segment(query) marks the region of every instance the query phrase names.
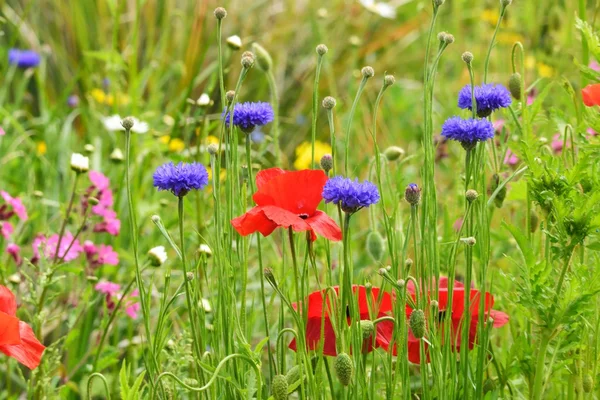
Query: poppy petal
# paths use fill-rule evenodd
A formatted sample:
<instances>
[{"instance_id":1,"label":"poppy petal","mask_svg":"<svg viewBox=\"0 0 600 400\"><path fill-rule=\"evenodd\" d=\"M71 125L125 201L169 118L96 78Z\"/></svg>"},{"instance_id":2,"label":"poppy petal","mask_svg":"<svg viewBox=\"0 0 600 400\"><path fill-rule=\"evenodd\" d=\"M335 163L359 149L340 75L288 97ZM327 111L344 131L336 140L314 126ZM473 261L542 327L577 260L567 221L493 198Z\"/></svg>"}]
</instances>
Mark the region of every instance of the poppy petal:
<instances>
[{"instance_id":1,"label":"poppy petal","mask_svg":"<svg viewBox=\"0 0 600 400\"><path fill-rule=\"evenodd\" d=\"M259 171L256 176L256 181L257 189L260 191L263 186L269 181L275 177L286 173L286 171L282 169L278 168L270 168L263 170Z\"/></svg>"},{"instance_id":2,"label":"poppy petal","mask_svg":"<svg viewBox=\"0 0 600 400\"><path fill-rule=\"evenodd\" d=\"M0 312L0 345L13 345L21 343L20 333L19 328L19 319L2 312Z\"/></svg>"},{"instance_id":3,"label":"poppy petal","mask_svg":"<svg viewBox=\"0 0 600 400\"><path fill-rule=\"evenodd\" d=\"M21 339L21 343L16 345L4 345L0 346L0 351L8 356L13 358L30 369L34 369L39 365L43 353L45 349L45 346L39 342L35 336L31 327L20 320L19 325Z\"/></svg>"},{"instance_id":4,"label":"poppy petal","mask_svg":"<svg viewBox=\"0 0 600 400\"><path fill-rule=\"evenodd\" d=\"M245 214L230 221L232 225L240 235L245 236L249 235L257 231L261 233L264 237L269 235L279 226L269 219L264 213L261 207L254 207Z\"/></svg>"},{"instance_id":5,"label":"poppy petal","mask_svg":"<svg viewBox=\"0 0 600 400\"><path fill-rule=\"evenodd\" d=\"M15 296L7 287L0 285L0 312L6 313L10 316L15 316L16 314L17 305Z\"/></svg>"},{"instance_id":6,"label":"poppy petal","mask_svg":"<svg viewBox=\"0 0 600 400\"><path fill-rule=\"evenodd\" d=\"M262 206L276 206L297 215L304 214L311 217L315 212L319 204L322 200L322 191L324 186L328 179L326 174L321 170L304 170L287 172L276 176L273 172L268 173L272 178L262 185L261 188L254 194L253 198L257 205Z\"/></svg>"},{"instance_id":7,"label":"poppy petal","mask_svg":"<svg viewBox=\"0 0 600 400\"><path fill-rule=\"evenodd\" d=\"M287 228L291 226L294 231L304 231L311 230L311 227L301 218L297 215L285 209L275 206L263 206L261 208L265 216L270 220L279 226Z\"/></svg>"},{"instance_id":8,"label":"poppy petal","mask_svg":"<svg viewBox=\"0 0 600 400\"><path fill-rule=\"evenodd\" d=\"M315 232L323 237L332 241L340 241L342 238L342 234L341 230L334 220L322 211L317 210L311 217L305 220L311 227Z\"/></svg>"},{"instance_id":9,"label":"poppy petal","mask_svg":"<svg viewBox=\"0 0 600 400\"><path fill-rule=\"evenodd\" d=\"M582 89L582 96L584 104L589 107L597 105L600 105L600 84L591 84Z\"/></svg>"},{"instance_id":10,"label":"poppy petal","mask_svg":"<svg viewBox=\"0 0 600 400\"><path fill-rule=\"evenodd\" d=\"M503 326L509 322L509 318L508 314L505 313L500 311L494 310L490 310L489 316L493 319L493 325L496 329Z\"/></svg>"}]
</instances>

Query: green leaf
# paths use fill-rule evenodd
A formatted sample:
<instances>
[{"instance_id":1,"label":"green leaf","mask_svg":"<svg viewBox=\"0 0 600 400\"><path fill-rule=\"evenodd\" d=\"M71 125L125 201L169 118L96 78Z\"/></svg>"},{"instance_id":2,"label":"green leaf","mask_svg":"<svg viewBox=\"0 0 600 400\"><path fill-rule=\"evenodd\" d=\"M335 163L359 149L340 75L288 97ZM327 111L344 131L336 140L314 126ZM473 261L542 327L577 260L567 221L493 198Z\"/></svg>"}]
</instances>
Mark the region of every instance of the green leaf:
<instances>
[{"instance_id":1,"label":"green leaf","mask_svg":"<svg viewBox=\"0 0 600 400\"><path fill-rule=\"evenodd\" d=\"M127 367L126 360L124 360L119 374L120 385L121 399L128 399L129 394L129 390L128 381L129 380Z\"/></svg>"},{"instance_id":2,"label":"green leaf","mask_svg":"<svg viewBox=\"0 0 600 400\"><path fill-rule=\"evenodd\" d=\"M143 371L137 378L134 383L134 385L130 388L130 392L127 400L136 400L140 398L139 394L142 383L145 376L145 371Z\"/></svg>"},{"instance_id":3,"label":"green leaf","mask_svg":"<svg viewBox=\"0 0 600 400\"><path fill-rule=\"evenodd\" d=\"M535 264L535 256L527 238L520 229L503 221L502 224L511 234L517 243L527 266L530 270L534 268Z\"/></svg>"}]
</instances>

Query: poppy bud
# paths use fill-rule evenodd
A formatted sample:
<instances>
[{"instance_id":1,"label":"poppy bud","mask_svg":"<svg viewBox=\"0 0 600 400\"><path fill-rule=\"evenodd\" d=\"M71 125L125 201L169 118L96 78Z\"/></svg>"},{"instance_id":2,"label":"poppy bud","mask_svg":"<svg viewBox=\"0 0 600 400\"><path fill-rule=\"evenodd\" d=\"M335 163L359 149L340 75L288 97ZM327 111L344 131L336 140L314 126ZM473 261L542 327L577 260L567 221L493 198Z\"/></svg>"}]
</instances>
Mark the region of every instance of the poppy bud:
<instances>
[{"instance_id":1,"label":"poppy bud","mask_svg":"<svg viewBox=\"0 0 600 400\"><path fill-rule=\"evenodd\" d=\"M420 202L421 196L421 189L414 183L410 183L407 187L405 191L405 199L411 206L415 206L416 205Z\"/></svg>"},{"instance_id":2,"label":"poppy bud","mask_svg":"<svg viewBox=\"0 0 600 400\"><path fill-rule=\"evenodd\" d=\"M331 96L328 96L324 98L322 102L322 106L326 109L329 110L333 109L336 105L336 100L335 98Z\"/></svg>"},{"instance_id":3,"label":"poppy bud","mask_svg":"<svg viewBox=\"0 0 600 400\"><path fill-rule=\"evenodd\" d=\"M261 70L266 72L270 70L272 67L273 62L271 57L267 50L257 43L253 43L252 48L256 57L256 61L258 66Z\"/></svg>"},{"instance_id":4,"label":"poppy bud","mask_svg":"<svg viewBox=\"0 0 600 400\"><path fill-rule=\"evenodd\" d=\"M367 79L373 77L375 72L373 68L369 66L366 66L362 68L361 73L363 77L363 78Z\"/></svg>"},{"instance_id":5,"label":"poppy bud","mask_svg":"<svg viewBox=\"0 0 600 400\"><path fill-rule=\"evenodd\" d=\"M121 122L122 127L127 131L128 131L133 127L135 123L132 117L125 117Z\"/></svg>"},{"instance_id":6,"label":"poppy bud","mask_svg":"<svg viewBox=\"0 0 600 400\"><path fill-rule=\"evenodd\" d=\"M288 382L286 376L282 375L275 375L273 379L271 387L271 392L274 400L284 400L288 398Z\"/></svg>"},{"instance_id":7,"label":"poppy bud","mask_svg":"<svg viewBox=\"0 0 600 400\"><path fill-rule=\"evenodd\" d=\"M336 358L334 365L335 372L338 379L343 386L348 386L352 378L353 372L354 367L351 359L349 355L345 353L340 353Z\"/></svg>"},{"instance_id":8,"label":"poppy bud","mask_svg":"<svg viewBox=\"0 0 600 400\"><path fill-rule=\"evenodd\" d=\"M531 209L530 214L530 218L529 222L530 230L531 233L535 233L538 227L539 222L539 218L537 212L533 209Z\"/></svg>"},{"instance_id":9,"label":"poppy bud","mask_svg":"<svg viewBox=\"0 0 600 400\"><path fill-rule=\"evenodd\" d=\"M383 257L384 253L384 240L380 233L376 231L371 231L368 235L366 241L366 245L368 254L369 254L373 261L377 263L380 262Z\"/></svg>"},{"instance_id":10,"label":"poppy bud","mask_svg":"<svg viewBox=\"0 0 600 400\"><path fill-rule=\"evenodd\" d=\"M404 149L400 147L396 146L389 146L383 153L384 155L388 161L395 161L402 157L405 153Z\"/></svg>"},{"instance_id":11,"label":"poppy bud","mask_svg":"<svg viewBox=\"0 0 600 400\"><path fill-rule=\"evenodd\" d=\"M323 44L320 44L316 47L316 51L319 56L321 56L325 55L328 51L328 50L327 46Z\"/></svg>"},{"instance_id":12,"label":"poppy bud","mask_svg":"<svg viewBox=\"0 0 600 400\"><path fill-rule=\"evenodd\" d=\"M289 370L286 375L287 384L290 386L296 384L301 380L303 376L301 367L300 365L296 365Z\"/></svg>"},{"instance_id":13,"label":"poppy bud","mask_svg":"<svg viewBox=\"0 0 600 400\"><path fill-rule=\"evenodd\" d=\"M331 155L332 154L326 154L321 158L320 162L321 168L325 171L326 175L333 167L333 159Z\"/></svg>"},{"instance_id":14,"label":"poppy bud","mask_svg":"<svg viewBox=\"0 0 600 400\"><path fill-rule=\"evenodd\" d=\"M583 376L583 380L582 383L584 392L589 393L594 389L594 381L591 375L590 374L586 374Z\"/></svg>"},{"instance_id":15,"label":"poppy bud","mask_svg":"<svg viewBox=\"0 0 600 400\"><path fill-rule=\"evenodd\" d=\"M225 8L221 7L217 7L214 11L214 13L215 17L219 20L226 18L227 14L227 12Z\"/></svg>"},{"instance_id":16,"label":"poppy bud","mask_svg":"<svg viewBox=\"0 0 600 400\"><path fill-rule=\"evenodd\" d=\"M360 326L362 334L363 340L369 339L373 334L375 331L375 326L373 322L369 320L361 320L360 322Z\"/></svg>"},{"instance_id":17,"label":"poppy bud","mask_svg":"<svg viewBox=\"0 0 600 400\"><path fill-rule=\"evenodd\" d=\"M425 333L425 315L423 311L419 309L414 309L411 313L409 319L409 325L412 332L416 339L420 339L424 337Z\"/></svg>"},{"instance_id":18,"label":"poppy bud","mask_svg":"<svg viewBox=\"0 0 600 400\"><path fill-rule=\"evenodd\" d=\"M392 75L385 75L384 78L384 86L387 87L388 87L394 84L395 82L395 77Z\"/></svg>"},{"instance_id":19,"label":"poppy bud","mask_svg":"<svg viewBox=\"0 0 600 400\"><path fill-rule=\"evenodd\" d=\"M470 190L467 190L465 196L468 202L471 203L476 200L478 196L478 192L472 189L468 189Z\"/></svg>"},{"instance_id":20,"label":"poppy bud","mask_svg":"<svg viewBox=\"0 0 600 400\"><path fill-rule=\"evenodd\" d=\"M217 154L218 150L218 145L213 143L208 145L207 150L210 155L213 155Z\"/></svg>"},{"instance_id":21,"label":"poppy bud","mask_svg":"<svg viewBox=\"0 0 600 400\"><path fill-rule=\"evenodd\" d=\"M521 82L522 84L521 75L517 72L514 73L509 77L508 87L511 94L515 99L520 100L522 95L522 89Z\"/></svg>"},{"instance_id":22,"label":"poppy bud","mask_svg":"<svg viewBox=\"0 0 600 400\"><path fill-rule=\"evenodd\" d=\"M474 58L472 53L467 51L462 54L462 60L467 64L471 64L472 60L473 62L473 58Z\"/></svg>"},{"instance_id":23,"label":"poppy bud","mask_svg":"<svg viewBox=\"0 0 600 400\"><path fill-rule=\"evenodd\" d=\"M256 59L255 55L251 52L247 51L242 54L241 63L243 67L243 68L248 69L253 67Z\"/></svg>"}]
</instances>

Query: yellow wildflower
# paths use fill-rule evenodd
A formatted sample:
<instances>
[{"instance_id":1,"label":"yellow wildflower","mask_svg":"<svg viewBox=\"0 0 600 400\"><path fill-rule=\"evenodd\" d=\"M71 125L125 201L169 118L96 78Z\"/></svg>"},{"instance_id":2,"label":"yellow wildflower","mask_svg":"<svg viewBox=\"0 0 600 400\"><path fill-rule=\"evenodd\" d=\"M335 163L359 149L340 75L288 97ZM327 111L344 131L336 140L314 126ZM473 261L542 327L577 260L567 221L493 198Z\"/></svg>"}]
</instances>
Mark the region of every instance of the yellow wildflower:
<instances>
[{"instance_id":1,"label":"yellow wildflower","mask_svg":"<svg viewBox=\"0 0 600 400\"><path fill-rule=\"evenodd\" d=\"M311 167L312 154L312 147L311 142L307 142L305 141L299 145L296 149L296 159L294 163L294 169L300 170L307 169ZM331 154L332 150L330 144L322 142L317 140L315 143L315 163L318 165L322 157L326 154Z\"/></svg>"},{"instance_id":2,"label":"yellow wildflower","mask_svg":"<svg viewBox=\"0 0 600 400\"><path fill-rule=\"evenodd\" d=\"M209 135L206 139L207 144L219 144L219 141L218 137L211 135Z\"/></svg>"},{"instance_id":3,"label":"yellow wildflower","mask_svg":"<svg viewBox=\"0 0 600 400\"><path fill-rule=\"evenodd\" d=\"M45 141L40 141L36 143L36 148L38 155L42 156L46 154L47 150L47 143L46 145Z\"/></svg>"},{"instance_id":4,"label":"yellow wildflower","mask_svg":"<svg viewBox=\"0 0 600 400\"><path fill-rule=\"evenodd\" d=\"M95 88L90 91L90 96L98 103L111 106L115 103L113 95L105 93L102 89ZM121 93L116 95L117 101L116 100L117 105L125 105L129 104L130 100L129 96L125 94Z\"/></svg>"},{"instance_id":5,"label":"yellow wildflower","mask_svg":"<svg viewBox=\"0 0 600 400\"><path fill-rule=\"evenodd\" d=\"M178 138L173 138L169 143L168 147L170 152L181 152L185 147L185 142L182 140Z\"/></svg>"},{"instance_id":6,"label":"yellow wildflower","mask_svg":"<svg viewBox=\"0 0 600 400\"><path fill-rule=\"evenodd\" d=\"M497 38L498 43L509 45L513 45L514 43L519 42L523 43L524 41L524 37L518 33L506 31L502 31L498 33Z\"/></svg>"},{"instance_id":7,"label":"yellow wildflower","mask_svg":"<svg viewBox=\"0 0 600 400\"><path fill-rule=\"evenodd\" d=\"M168 135L164 135L159 137L159 141L164 144L168 144L170 140L170 136Z\"/></svg>"},{"instance_id":8,"label":"yellow wildflower","mask_svg":"<svg viewBox=\"0 0 600 400\"><path fill-rule=\"evenodd\" d=\"M555 71L552 67L542 62L538 62L537 67L538 73L540 77L547 78L554 76Z\"/></svg>"}]
</instances>

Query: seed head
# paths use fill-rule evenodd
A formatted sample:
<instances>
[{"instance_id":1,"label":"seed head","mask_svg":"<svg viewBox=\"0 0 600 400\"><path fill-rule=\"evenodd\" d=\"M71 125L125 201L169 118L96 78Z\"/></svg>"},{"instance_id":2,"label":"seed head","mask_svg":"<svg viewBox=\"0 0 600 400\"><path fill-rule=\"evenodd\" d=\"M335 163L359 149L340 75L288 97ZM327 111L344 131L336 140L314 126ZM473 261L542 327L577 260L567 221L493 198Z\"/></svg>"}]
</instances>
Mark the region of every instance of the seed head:
<instances>
[{"instance_id":1,"label":"seed head","mask_svg":"<svg viewBox=\"0 0 600 400\"><path fill-rule=\"evenodd\" d=\"M232 35L226 39L226 42L229 48L233 50L239 50L242 46L242 42L241 38L237 35Z\"/></svg>"},{"instance_id":2,"label":"seed head","mask_svg":"<svg viewBox=\"0 0 600 400\"><path fill-rule=\"evenodd\" d=\"M243 67L243 68L247 69L252 68L255 62L255 56L252 52L248 51L247 51L242 54L241 63Z\"/></svg>"},{"instance_id":3,"label":"seed head","mask_svg":"<svg viewBox=\"0 0 600 400\"><path fill-rule=\"evenodd\" d=\"M274 400L284 400L288 399L288 381L285 375L277 375L273 377L271 389L272 397L273 395Z\"/></svg>"},{"instance_id":4,"label":"seed head","mask_svg":"<svg viewBox=\"0 0 600 400\"><path fill-rule=\"evenodd\" d=\"M384 240L380 233L376 231L371 231L368 235L366 241L367 252L372 259L375 263L379 263L383 257L384 253L384 244L385 246Z\"/></svg>"},{"instance_id":5,"label":"seed head","mask_svg":"<svg viewBox=\"0 0 600 400\"><path fill-rule=\"evenodd\" d=\"M369 66L366 66L362 68L361 73L363 77L367 79L373 77L375 73L373 68Z\"/></svg>"},{"instance_id":6,"label":"seed head","mask_svg":"<svg viewBox=\"0 0 600 400\"><path fill-rule=\"evenodd\" d=\"M391 162L391 161L395 161L402 157L405 153L404 149L400 147L396 146L391 146L386 149L385 149L383 153L387 160Z\"/></svg>"},{"instance_id":7,"label":"seed head","mask_svg":"<svg viewBox=\"0 0 600 400\"><path fill-rule=\"evenodd\" d=\"M386 275L387 273L387 272L386 268L381 268L378 270L378 274L382 276Z\"/></svg>"},{"instance_id":8,"label":"seed head","mask_svg":"<svg viewBox=\"0 0 600 400\"><path fill-rule=\"evenodd\" d=\"M333 167L333 159L331 154L326 154L321 158L320 162L321 168L325 171L326 175Z\"/></svg>"},{"instance_id":9,"label":"seed head","mask_svg":"<svg viewBox=\"0 0 600 400\"><path fill-rule=\"evenodd\" d=\"M414 262L413 261L411 258L407 258L405 261L405 265L407 269L410 269L413 265Z\"/></svg>"},{"instance_id":10,"label":"seed head","mask_svg":"<svg viewBox=\"0 0 600 400\"><path fill-rule=\"evenodd\" d=\"M417 339L422 339L425 335L425 315L423 310L418 309L414 309L411 313L409 319L409 325L411 330L413 334Z\"/></svg>"},{"instance_id":11,"label":"seed head","mask_svg":"<svg viewBox=\"0 0 600 400\"><path fill-rule=\"evenodd\" d=\"M211 100L208 94L206 93L202 93L200 97L196 100L196 105L200 107L205 107L211 104Z\"/></svg>"},{"instance_id":12,"label":"seed head","mask_svg":"<svg viewBox=\"0 0 600 400\"><path fill-rule=\"evenodd\" d=\"M395 82L395 78L393 75L389 74L390 75L385 75L384 80L384 86L387 87L388 87L394 84Z\"/></svg>"},{"instance_id":13,"label":"seed head","mask_svg":"<svg viewBox=\"0 0 600 400\"><path fill-rule=\"evenodd\" d=\"M198 251L201 255L205 255L208 258L212 256L212 251L210 247L206 244L200 244Z\"/></svg>"},{"instance_id":14,"label":"seed head","mask_svg":"<svg viewBox=\"0 0 600 400\"><path fill-rule=\"evenodd\" d=\"M467 51L462 54L462 60L467 64L471 64L472 60L473 62L473 58L474 58L472 53Z\"/></svg>"},{"instance_id":15,"label":"seed head","mask_svg":"<svg viewBox=\"0 0 600 400\"><path fill-rule=\"evenodd\" d=\"M352 378L354 367L351 359L349 355L345 353L340 353L336 358L334 365L335 372L338 379L343 386L348 386Z\"/></svg>"},{"instance_id":16,"label":"seed head","mask_svg":"<svg viewBox=\"0 0 600 400\"><path fill-rule=\"evenodd\" d=\"M253 43L252 47L253 51L256 56L256 61L258 66L261 70L265 72L269 71L272 67L273 62L271 57L267 50L257 43Z\"/></svg>"},{"instance_id":17,"label":"seed head","mask_svg":"<svg viewBox=\"0 0 600 400\"><path fill-rule=\"evenodd\" d=\"M447 32L443 31L441 32L439 32L437 36L438 40L438 41L443 42L445 42L445 38L447 34Z\"/></svg>"},{"instance_id":18,"label":"seed head","mask_svg":"<svg viewBox=\"0 0 600 400\"><path fill-rule=\"evenodd\" d=\"M126 131L129 131L134 126L135 122L133 118L131 117L125 117L121 122L121 124Z\"/></svg>"},{"instance_id":19,"label":"seed head","mask_svg":"<svg viewBox=\"0 0 600 400\"><path fill-rule=\"evenodd\" d=\"M470 190L467 190L465 196L468 202L470 203L476 200L478 196L478 192L472 189L468 189Z\"/></svg>"},{"instance_id":20,"label":"seed head","mask_svg":"<svg viewBox=\"0 0 600 400\"><path fill-rule=\"evenodd\" d=\"M369 320L361 320L360 323L360 327L362 334L363 341L364 340L369 339L373 334L375 331L375 326L373 322Z\"/></svg>"},{"instance_id":21,"label":"seed head","mask_svg":"<svg viewBox=\"0 0 600 400\"><path fill-rule=\"evenodd\" d=\"M522 85L521 75L517 72L514 73L509 77L508 87L511 94L516 100L520 100L522 95Z\"/></svg>"},{"instance_id":22,"label":"seed head","mask_svg":"<svg viewBox=\"0 0 600 400\"><path fill-rule=\"evenodd\" d=\"M227 14L227 12L225 8L221 7L217 7L214 11L214 13L215 17L219 20L226 18Z\"/></svg>"},{"instance_id":23,"label":"seed head","mask_svg":"<svg viewBox=\"0 0 600 400\"><path fill-rule=\"evenodd\" d=\"M336 100L335 98L331 96L328 96L324 98L322 102L322 106L326 109L333 109L336 105Z\"/></svg>"},{"instance_id":24,"label":"seed head","mask_svg":"<svg viewBox=\"0 0 600 400\"><path fill-rule=\"evenodd\" d=\"M494 380L490 378L486 379L483 386L483 390L484 394L495 390L496 388L496 384Z\"/></svg>"},{"instance_id":25,"label":"seed head","mask_svg":"<svg viewBox=\"0 0 600 400\"><path fill-rule=\"evenodd\" d=\"M328 47L324 44L320 44L316 47L316 51L319 56L324 56L328 51Z\"/></svg>"},{"instance_id":26,"label":"seed head","mask_svg":"<svg viewBox=\"0 0 600 400\"><path fill-rule=\"evenodd\" d=\"M218 145L214 143L208 145L207 150L210 155L214 155L218 153Z\"/></svg>"}]
</instances>

